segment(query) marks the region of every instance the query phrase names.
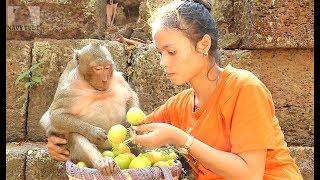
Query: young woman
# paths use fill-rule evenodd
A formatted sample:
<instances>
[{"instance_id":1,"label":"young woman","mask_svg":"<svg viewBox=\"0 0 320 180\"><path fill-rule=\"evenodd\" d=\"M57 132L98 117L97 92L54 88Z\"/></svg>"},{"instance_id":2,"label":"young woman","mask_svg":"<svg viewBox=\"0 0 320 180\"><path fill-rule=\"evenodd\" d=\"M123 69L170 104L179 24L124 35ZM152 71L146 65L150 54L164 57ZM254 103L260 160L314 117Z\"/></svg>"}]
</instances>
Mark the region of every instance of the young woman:
<instances>
[{"instance_id":1,"label":"young woman","mask_svg":"<svg viewBox=\"0 0 320 180\"><path fill-rule=\"evenodd\" d=\"M253 74L245 70L238 69L230 66L221 69L217 47L218 39L216 25L210 13L210 2L186 0L188 1L175 0L157 11L153 16L151 25L154 42L161 56L160 64L173 84L178 85L189 83L192 87L172 97L163 105L154 110L146 119L147 124L133 127L144 134L135 136L134 142L142 146L151 147L158 147L168 144L174 145L179 148L187 149L189 163L193 168L193 173L196 178L205 180L214 179L234 179L238 180L263 179L302 179L299 169L291 157L282 132L275 114L275 109L270 92L262 82ZM56 144L64 140L51 137L48 142L48 147L51 157L66 161L68 152L57 148Z\"/></svg>"}]
</instances>

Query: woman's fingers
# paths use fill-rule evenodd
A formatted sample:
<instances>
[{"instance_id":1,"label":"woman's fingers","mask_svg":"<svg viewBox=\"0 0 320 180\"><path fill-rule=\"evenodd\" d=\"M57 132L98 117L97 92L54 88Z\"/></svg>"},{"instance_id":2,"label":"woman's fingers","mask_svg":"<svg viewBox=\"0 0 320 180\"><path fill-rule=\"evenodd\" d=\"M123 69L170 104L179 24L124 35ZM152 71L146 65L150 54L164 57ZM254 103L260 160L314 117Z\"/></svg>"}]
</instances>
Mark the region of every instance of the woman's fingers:
<instances>
[{"instance_id":1,"label":"woman's fingers","mask_svg":"<svg viewBox=\"0 0 320 180\"><path fill-rule=\"evenodd\" d=\"M152 131L154 129L155 125L154 123L149 123L151 124L145 124L137 126L132 126L132 130L133 129L136 131L141 132L145 132Z\"/></svg>"},{"instance_id":2,"label":"woman's fingers","mask_svg":"<svg viewBox=\"0 0 320 180\"><path fill-rule=\"evenodd\" d=\"M139 145L139 146L150 147L148 148L154 147L155 144L157 140L154 138L156 138L153 132L151 132L144 134L140 135L136 135L133 140L133 143Z\"/></svg>"}]
</instances>

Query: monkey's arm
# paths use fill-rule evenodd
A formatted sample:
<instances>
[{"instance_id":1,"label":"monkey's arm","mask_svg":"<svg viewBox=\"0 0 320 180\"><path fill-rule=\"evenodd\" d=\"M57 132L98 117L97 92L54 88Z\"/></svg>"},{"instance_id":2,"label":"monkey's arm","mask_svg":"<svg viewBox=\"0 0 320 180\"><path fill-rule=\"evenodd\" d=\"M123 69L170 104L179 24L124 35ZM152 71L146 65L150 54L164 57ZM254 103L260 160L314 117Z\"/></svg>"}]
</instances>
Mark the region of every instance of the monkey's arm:
<instances>
[{"instance_id":1,"label":"monkey's arm","mask_svg":"<svg viewBox=\"0 0 320 180\"><path fill-rule=\"evenodd\" d=\"M51 104L48 110L44 113L39 122L39 125L45 130L47 138L48 137L53 135L56 136L62 136L62 134L60 134L54 131L53 127L52 127L50 115L50 111L52 104Z\"/></svg>"},{"instance_id":2,"label":"monkey's arm","mask_svg":"<svg viewBox=\"0 0 320 180\"><path fill-rule=\"evenodd\" d=\"M72 106L75 104L81 104L81 102L78 102L77 97L75 96L73 91L63 90L57 93L54 101L51 106L50 113L51 120L51 124L54 130L63 133L78 133L86 137L93 142L101 142L101 140L106 140L106 135L105 131L101 128L92 125L88 123L81 120L80 114L72 110Z\"/></svg>"},{"instance_id":3,"label":"monkey's arm","mask_svg":"<svg viewBox=\"0 0 320 180\"><path fill-rule=\"evenodd\" d=\"M139 107L139 100L137 95L130 87L130 92L129 90L130 95L127 102L127 106L128 108L135 107Z\"/></svg>"},{"instance_id":4,"label":"monkey's arm","mask_svg":"<svg viewBox=\"0 0 320 180\"><path fill-rule=\"evenodd\" d=\"M66 80L68 75L70 74L70 72L76 68L78 64L75 58L75 56L73 59L68 62L66 66L59 79L59 84L58 82L57 90L59 90L60 89L62 84L63 84L62 82Z\"/></svg>"},{"instance_id":5,"label":"monkey's arm","mask_svg":"<svg viewBox=\"0 0 320 180\"><path fill-rule=\"evenodd\" d=\"M132 107L139 107L139 99L137 95L130 86L124 79L123 77L123 82L122 82L127 90L128 94L128 98L126 103L127 107L127 110Z\"/></svg>"},{"instance_id":6,"label":"monkey's arm","mask_svg":"<svg viewBox=\"0 0 320 180\"><path fill-rule=\"evenodd\" d=\"M50 118L49 111L48 109L41 118L39 122L40 126L46 131L46 136L48 137L54 134L52 131ZM50 110L50 107L49 108Z\"/></svg>"},{"instance_id":7,"label":"monkey's arm","mask_svg":"<svg viewBox=\"0 0 320 180\"><path fill-rule=\"evenodd\" d=\"M106 131L101 128L91 125L90 124L83 121L79 118L69 113L60 107L59 109L53 109L51 112L51 123L54 129L64 134L67 133L78 133L89 139L92 142L96 144L103 144L106 140L107 136L106 135Z\"/></svg>"}]
</instances>

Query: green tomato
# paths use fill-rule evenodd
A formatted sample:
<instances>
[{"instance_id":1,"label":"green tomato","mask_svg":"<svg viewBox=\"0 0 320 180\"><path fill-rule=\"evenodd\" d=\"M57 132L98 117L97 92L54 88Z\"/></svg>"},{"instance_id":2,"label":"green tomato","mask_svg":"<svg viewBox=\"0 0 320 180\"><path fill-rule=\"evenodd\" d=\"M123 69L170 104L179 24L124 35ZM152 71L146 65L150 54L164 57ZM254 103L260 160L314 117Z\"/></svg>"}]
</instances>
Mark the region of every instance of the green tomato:
<instances>
[{"instance_id":1,"label":"green tomato","mask_svg":"<svg viewBox=\"0 0 320 180\"><path fill-rule=\"evenodd\" d=\"M149 159L147 157L143 156L137 156L139 157L135 157L131 162L129 166L129 168L134 169L144 168L151 167L151 163Z\"/></svg>"},{"instance_id":2,"label":"green tomato","mask_svg":"<svg viewBox=\"0 0 320 180\"><path fill-rule=\"evenodd\" d=\"M108 150L105 151L101 154L105 157L109 157L114 158L115 156L113 152Z\"/></svg>"},{"instance_id":3,"label":"green tomato","mask_svg":"<svg viewBox=\"0 0 320 180\"><path fill-rule=\"evenodd\" d=\"M121 154L117 156L114 158L115 163L121 168L119 169L128 169L129 166L131 162L130 157L130 156L125 154Z\"/></svg>"},{"instance_id":4,"label":"green tomato","mask_svg":"<svg viewBox=\"0 0 320 180\"><path fill-rule=\"evenodd\" d=\"M121 143L125 140L127 133L127 129L122 125L118 124L113 126L109 129L108 134L108 141L112 144L117 144Z\"/></svg>"},{"instance_id":5,"label":"green tomato","mask_svg":"<svg viewBox=\"0 0 320 180\"><path fill-rule=\"evenodd\" d=\"M128 122L132 125L138 125L142 123L143 123L144 120L146 116L145 114L140 108L136 107L131 107L127 112L126 117Z\"/></svg>"},{"instance_id":6,"label":"green tomato","mask_svg":"<svg viewBox=\"0 0 320 180\"><path fill-rule=\"evenodd\" d=\"M166 167L170 166L169 162L161 161L156 162L153 166L157 166L161 167L162 166L166 166Z\"/></svg>"},{"instance_id":7,"label":"green tomato","mask_svg":"<svg viewBox=\"0 0 320 180\"><path fill-rule=\"evenodd\" d=\"M87 165L83 162L81 161L76 164L76 165L81 168L87 167Z\"/></svg>"}]
</instances>

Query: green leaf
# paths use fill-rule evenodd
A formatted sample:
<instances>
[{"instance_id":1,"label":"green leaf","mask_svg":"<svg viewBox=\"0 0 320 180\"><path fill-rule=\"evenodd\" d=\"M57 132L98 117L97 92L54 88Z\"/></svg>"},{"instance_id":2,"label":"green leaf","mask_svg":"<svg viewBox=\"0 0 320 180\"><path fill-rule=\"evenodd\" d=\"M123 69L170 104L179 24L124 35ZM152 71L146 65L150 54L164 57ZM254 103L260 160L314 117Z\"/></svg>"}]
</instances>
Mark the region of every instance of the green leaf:
<instances>
[{"instance_id":1,"label":"green leaf","mask_svg":"<svg viewBox=\"0 0 320 180\"><path fill-rule=\"evenodd\" d=\"M32 80L31 78L32 82L41 83L42 81L42 77L40 76L32 76Z\"/></svg>"},{"instance_id":2,"label":"green leaf","mask_svg":"<svg viewBox=\"0 0 320 180\"><path fill-rule=\"evenodd\" d=\"M39 62L37 63L32 64L32 67L31 65L30 70L31 72L36 69L45 62Z\"/></svg>"},{"instance_id":3,"label":"green leaf","mask_svg":"<svg viewBox=\"0 0 320 180\"><path fill-rule=\"evenodd\" d=\"M17 78L15 82L15 86L16 85L23 79L27 77L30 77L30 72L28 69L27 71L20 73Z\"/></svg>"},{"instance_id":4,"label":"green leaf","mask_svg":"<svg viewBox=\"0 0 320 180\"><path fill-rule=\"evenodd\" d=\"M30 82L26 82L25 85L26 88L31 88L35 85L41 84L43 80L43 79L42 75L36 75L39 73L34 72L32 72L41 66L44 62L38 62L31 65L30 69L20 73L19 74L15 82L16 86L22 79L27 78L32 78L27 80ZM31 75L32 73L32 77Z\"/></svg>"}]
</instances>

